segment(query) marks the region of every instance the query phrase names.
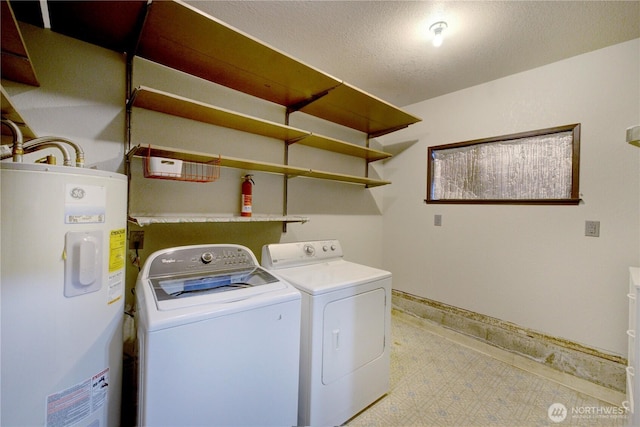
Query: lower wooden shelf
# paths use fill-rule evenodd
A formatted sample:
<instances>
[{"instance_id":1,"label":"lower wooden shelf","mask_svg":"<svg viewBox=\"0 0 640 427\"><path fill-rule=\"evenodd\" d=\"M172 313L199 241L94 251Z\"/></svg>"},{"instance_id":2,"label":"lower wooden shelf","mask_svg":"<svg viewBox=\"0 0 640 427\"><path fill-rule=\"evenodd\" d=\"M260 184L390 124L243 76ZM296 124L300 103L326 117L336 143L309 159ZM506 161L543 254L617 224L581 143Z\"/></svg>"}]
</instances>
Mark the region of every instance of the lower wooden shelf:
<instances>
[{"instance_id":1,"label":"lower wooden shelf","mask_svg":"<svg viewBox=\"0 0 640 427\"><path fill-rule=\"evenodd\" d=\"M128 154L129 160L133 157L141 157L146 158L147 156L177 159L185 161L206 163L213 160L218 160L221 167L226 167L281 174L291 177L297 176L364 185L368 187L375 187L389 184L392 182L364 177L320 171L311 169L287 165L276 164L212 154L201 153L151 145L140 145L131 149Z\"/></svg>"},{"instance_id":2,"label":"lower wooden shelf","mask_svg":"<svg viewBox=\"0 0 640 427\"><path fill-rule=\"evenodd\" d=\"M140 226L145 226L155 224L171 224L194 223L250 223L271 222L294 223L304 223L310 220L308 217L296 216L260 215L255 215L250 217L246 217L229 215L215 215L211 216L201 215L169 215L147 216L130 214L128 220Z\"/></svg>"}]
</instances>

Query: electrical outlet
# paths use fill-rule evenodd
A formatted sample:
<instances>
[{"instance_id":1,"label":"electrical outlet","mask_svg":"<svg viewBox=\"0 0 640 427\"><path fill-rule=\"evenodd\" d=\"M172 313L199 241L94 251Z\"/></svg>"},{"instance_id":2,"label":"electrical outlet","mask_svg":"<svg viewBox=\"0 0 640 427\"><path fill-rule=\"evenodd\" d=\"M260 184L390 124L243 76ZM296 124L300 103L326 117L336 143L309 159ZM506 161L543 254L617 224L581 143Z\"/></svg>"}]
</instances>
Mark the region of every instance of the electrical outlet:
<instances>
[{"instance_id":1,"label":"electrical outlet","mask_svg":"<svg viewBox=\"0 0 640 427\"><path fill-rule=\"evenodd\" d=\"M592 237L599 237L600 229L600 222L598 221L592 221L588 220L586 221L585 222L585 236Z\"/></svg>"},{"instance_id":2,"label":"electrical outlet","mask_svg":"<svg viewBox=\"0 0 640 427\"><path fill-rule=\"evenodd\" d=\"M442 215L438 214L434 215L434 226L442 226Z\"/></svg>"},{"instance_id":3,"label":"electrical outlet","mask_svg":"<svg viewBox=\"0 0 640 427\"><path fill-rule=\"evenodd\" d=\"M129 249L133 250L138 249L143 249L144 237L144 231L130 231L129 236Z\"/></svg>"}]
</instances>

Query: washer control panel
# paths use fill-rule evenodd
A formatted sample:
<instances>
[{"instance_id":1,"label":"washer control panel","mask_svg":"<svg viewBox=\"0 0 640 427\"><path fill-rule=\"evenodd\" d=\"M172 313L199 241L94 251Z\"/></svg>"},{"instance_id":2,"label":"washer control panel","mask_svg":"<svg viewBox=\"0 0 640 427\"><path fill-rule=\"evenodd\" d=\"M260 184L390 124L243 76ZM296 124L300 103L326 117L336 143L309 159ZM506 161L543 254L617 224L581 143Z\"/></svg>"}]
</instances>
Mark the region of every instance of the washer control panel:
<instances>
[{"instance_id":1,"label":"washer control panel","mask_svg":"<svg viewBox=\"0 0 640 427\"><path fill-rule=\"evenodd\" d=\"M239 268L246 268L255 267L259 265L254 255L248 248L238 245L194 245L180 247L159 251L151 255L153 259L150 265L147 275L150 277L174 274L209 271L213 272Z\"/></svg>"},{"instance_id":2,"label":"washer control panel","mask_svg":"<svg viewBox=\"0 0 640 427\"><path fill-rule=\"evenodd\" d=\"M331 259L342 258L343 254L339 240L320 240L312 241L264 245L262 252L262 266L269 268L277 268L290 267L318 262L324 262Z\"/></svg>"}]
</instances>

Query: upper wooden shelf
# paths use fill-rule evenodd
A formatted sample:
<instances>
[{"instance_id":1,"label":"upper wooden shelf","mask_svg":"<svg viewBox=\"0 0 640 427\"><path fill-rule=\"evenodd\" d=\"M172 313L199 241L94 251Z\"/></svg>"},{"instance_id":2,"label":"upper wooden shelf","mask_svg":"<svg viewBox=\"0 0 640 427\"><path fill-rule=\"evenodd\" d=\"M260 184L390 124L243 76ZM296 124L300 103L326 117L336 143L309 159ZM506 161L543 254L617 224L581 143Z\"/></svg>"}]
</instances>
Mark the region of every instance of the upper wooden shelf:
<instances>
[{"instance_id":1,"label":"upper wooden shelf","mask_svg":"<svg viewBox=\"0 0 640 427\"><path fill-rule=\"evenodd\" d=\"M136 1L131 7L120 8L121 2L99 2L101 13L91 13L85 2L55 2L55 13L51 12L52 29L94 43L109 39L109 43L101 43L106 47L117 49L121 46L131 45L120 49L169 67L287 107L291 111L300 111L364 132L373 137L398 130L417 122L421 119L352 86L246 34L180 1L154 1L143 7ZM112 22L131 23L128 30L112 31ZM113 41L113 37L120 37L122 41ZM84 28L81 33L76 28Z\"/></svg>"},{"instance_id":2,"label":"upper wooden shelf","mask_svg":"<svg viewBox=\"0 0 640 427\"><path fill-rule=\"evenodd\" d=\"M130 100L131 106L151 110L215 125L278 139L285 141L292 140L306 136L308 132L291 127L256 118L176 95L147 87L139 86L133 93Z\"/></svg>"},{"instance_id":3,"label":"upper wooden shelf","mask_svg":"<svg viewBox=\"0 0 640 427\"><path fill-rule=\"evenodd\" d=\"M376 136L397 130L419 121L419 119L344 82L314 68L186 4L176 1L152 2L142 33L137 54L142 57L261 98L282 105Z\"/></svg>"},{"instance_id":4,"label":"upper wooden shelf","mask_svg":"<svg viewBox=\"0 0 640 427\"><path fill-rule=\"evenodd\" d=\"M292 127L249 116L197 101L151 88L140 86L133 93L129 102L131 106L151 110L215 125L282 140L291 144L295 143L362 158L372 161L388 158L391 154L335 139Z\"/></svg>"},{"instance_id":5,"label":"upper wooden shelf","mask_svg":"<svg viewBox=\"0 0 640 427\"><path fill-rule=\"evenodd\" d=\"M384 152L359 145L342 141L329 137L313 133L310 134L301 139L298 140L294 143L298 144L334 152L353 156L365 159L368 161L374 161L386 159L393 156L390 153Z\"/></svg>"},{"instance_id":6,"label":"upper wooden shelf","mask_svg":"<svg viewBox=\"0 0 640 427\"><path fill-rule=\"evenodd\" d=\"M142 57L185 72L282 105L292 105L306 100L317 94L339 85L340 81L293 58L230 26L186 4L176 1L157 1L150 4L147 18L142 31L138 48L136 54Z\"/></svg>"},{"instance_id":7,"label":"upper wooden shelf","mask_svg":"<svg viewBox=\"0 0 640 427\"><path fill-rule=\"evenodd\" d=\"M12 9L7 0L1 0L1 72L2 78L34 86L39 86L38 80Z\"/></svg>"},{"instance_id":8,"label":"upper wooden shelf","mask_svg":"<svg viewBox=\"0 0 640 427\"><path fill-rule=\"evenodd\" d=\"M385 102L344 82L331 90L324 96L313 102L300 108L302 112L367 133L370 138L381 136L407 127L412 124L422 120L386 102Z\"/></svg>"}]
</instances>

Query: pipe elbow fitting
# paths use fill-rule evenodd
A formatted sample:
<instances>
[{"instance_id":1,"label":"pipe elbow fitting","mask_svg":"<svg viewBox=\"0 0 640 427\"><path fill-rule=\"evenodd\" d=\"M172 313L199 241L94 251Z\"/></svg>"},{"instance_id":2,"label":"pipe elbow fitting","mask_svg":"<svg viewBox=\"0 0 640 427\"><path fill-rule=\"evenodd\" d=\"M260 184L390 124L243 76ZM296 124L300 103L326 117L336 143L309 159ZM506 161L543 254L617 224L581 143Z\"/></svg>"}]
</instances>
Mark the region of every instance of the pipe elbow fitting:
<instances>
[{"instance_id":1,"label":"pipe elbow fitting","mask_svg":"<svg viewBox=\"0 0 640 427\"><path fill-rule=\"evenodd\" d=\"M12 153L14 162L22 162L24 153L23 142L23 136L21 131L17 125L12 121L8 119L2 119L1 123L6 125L10 129L13 136L13 144Z\"/></svg>"}]
</instances>

